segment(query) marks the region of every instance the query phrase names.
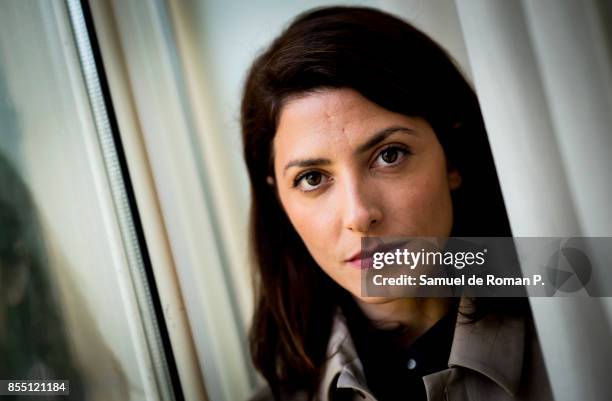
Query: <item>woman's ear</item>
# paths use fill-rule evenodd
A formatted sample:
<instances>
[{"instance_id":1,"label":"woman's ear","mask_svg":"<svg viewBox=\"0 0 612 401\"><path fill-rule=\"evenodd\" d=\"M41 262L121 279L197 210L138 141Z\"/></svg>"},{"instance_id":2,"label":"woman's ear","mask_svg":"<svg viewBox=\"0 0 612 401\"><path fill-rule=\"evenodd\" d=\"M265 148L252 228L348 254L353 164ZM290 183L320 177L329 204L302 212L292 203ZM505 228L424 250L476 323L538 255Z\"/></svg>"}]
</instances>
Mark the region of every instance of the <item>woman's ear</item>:
<instances>
[{"instance_id":1,"label":"woman's ear","mask_svg":"<svg viewBox=\"0 0 612 401\"><path fill-rule=\"evenodd\" d=\"M458 189L461 185L462 179L461 175L457 169L455 168L450 168L448 172L448 181L450 190L454 190Z\"/></svg>"},{"instance_id":2,"label":"woman's ear","mask_svg":"<svg viewBox=\"0 0 612 401\"><path fill-rule=\"evenodd\" d=\"M279 203L281 203L280 201L280 197L277 185L276 184L275 178L271 175L267 175L269 176L266 176L266 182L271 189L273 190Z\"/></svg>"}]
</instances>

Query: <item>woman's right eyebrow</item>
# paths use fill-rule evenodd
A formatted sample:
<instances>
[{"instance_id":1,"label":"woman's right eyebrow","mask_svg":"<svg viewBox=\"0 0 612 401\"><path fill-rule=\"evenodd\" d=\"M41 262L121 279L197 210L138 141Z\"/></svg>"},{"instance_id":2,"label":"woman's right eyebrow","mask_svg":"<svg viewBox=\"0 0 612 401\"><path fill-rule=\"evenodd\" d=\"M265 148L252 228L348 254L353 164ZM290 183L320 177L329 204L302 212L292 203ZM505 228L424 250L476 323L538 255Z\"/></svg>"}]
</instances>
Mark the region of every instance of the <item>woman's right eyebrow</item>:
<instances>
[{"instance_id":1,"label":"woman's right eyebrow","mask_svg":"<svg viewBox=\"0 0 612 401\"><path fill-rule=\"evenodd\" d=\"M365 152L379 143L389 136L397 132L400 132L412 135L417 134L414 130L406 127L398 126L394 126L387 128L380 131L375 134L363 144L357 148L356 153L361 153ZM324 165L330 165L331 163L330 159L320 158L314 158L310 159L299 159L288 162L283 169L283 176L290 167L310 167Z\"/></svg>"},{"instance_id":2,"label":"woman's right eyebrow","mask_svg":"<svg viewBox=\"0 0 612 401\"><path fill-rule=\"evenodd\" d=\"M330 159L318 158L312 159L300 159L291 161L284 166L283 176L289 168L294 167L309 167L323 165L330 165L331 163Z\"/></svg>"}]
</instances>

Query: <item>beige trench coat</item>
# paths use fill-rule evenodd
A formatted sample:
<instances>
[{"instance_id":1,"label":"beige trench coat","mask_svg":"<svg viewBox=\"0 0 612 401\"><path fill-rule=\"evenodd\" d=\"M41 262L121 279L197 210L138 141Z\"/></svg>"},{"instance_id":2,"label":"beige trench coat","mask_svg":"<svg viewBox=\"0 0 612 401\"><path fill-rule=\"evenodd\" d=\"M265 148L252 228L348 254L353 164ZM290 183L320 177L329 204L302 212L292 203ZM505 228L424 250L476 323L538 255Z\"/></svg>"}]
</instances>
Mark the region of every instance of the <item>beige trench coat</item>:
<instances>
[{"instance_id":1,"label":"beige trench coat","mask_svg":"<svg viewBox=\"0 0 612 401\"><path fill-rule=\"evenodd\" d=\"M466 323L462 316L458 316L447 369L423 377L428 401L544 401L553 400L552 394L540 350L539 344L532 327L522 318L499 317L489 316L473 324ZM353 393L351 399L355 401L377 401L367 387L362 365L357 355L343 315L338 313L333 324L332 335L328 344L328 353L331 357L325 367L322 381L317 396L319 401L333 401L338 398L338 389L348 389ZM255 401L272 399L268 389L263 389L251 399ZM293 401L306 401L305 394L293 394L286 399ZM398 400L411 400L407 393L404 397L398 395ZM346 400L346 390L344 392L342 400Z\"/></svg>"}]
</instances>

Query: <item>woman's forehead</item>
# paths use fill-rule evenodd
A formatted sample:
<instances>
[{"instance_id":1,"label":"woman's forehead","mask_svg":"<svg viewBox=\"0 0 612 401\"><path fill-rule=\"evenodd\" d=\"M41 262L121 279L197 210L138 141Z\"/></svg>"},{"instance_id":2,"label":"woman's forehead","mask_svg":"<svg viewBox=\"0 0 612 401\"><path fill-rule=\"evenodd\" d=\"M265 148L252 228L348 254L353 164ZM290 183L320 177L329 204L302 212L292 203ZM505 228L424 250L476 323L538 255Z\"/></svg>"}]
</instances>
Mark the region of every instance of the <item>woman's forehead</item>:
<instances>
[{"instance_id":1,"label":"woman's forehead","mask_svg":"<svg viewBox=\"0 0 612 401\"><path fill-rule=\"evenodd\" d=\"M366 116L355 112L364 108L364 104L370 103L356 92L350 89L331 89L307 94L287 101L280 111L277 133L286 131L290 131L294 129L296 124L304 124L310 127L323 127L330 129L340 124L344 125L363 120Z\"/></svg>"},{"instance_id":2,"label":"woman's forehead","mask_svg":"<svg viewBox=\"0 0 612 401\"><path fill-rule=\"evenodd\" d=\"M414 123L410 118L389 111L370 101L352 89L343 88L320 91L293 99L287 102L280 111L279 123L274 140L275 154L288 150L305 146L309 144L330 146L335 144L352 147L357 145L367 136L392 124L405 126L410 129Z\"/></svg>"},{"instance_id":3,"label":"woman's forehead","mask_svg":"<svg viewBox=\"0 0 612 401\"><path fill-rule=\"evenodd\" d=\"M310 94L290 101L281 110L278 127L274 140L274 147L275 161L284 164L292 160L319 158L335 159L356 146L372 124L372 111L367 109L353 91L340 89Z\"/></svg>"}]
</instances>

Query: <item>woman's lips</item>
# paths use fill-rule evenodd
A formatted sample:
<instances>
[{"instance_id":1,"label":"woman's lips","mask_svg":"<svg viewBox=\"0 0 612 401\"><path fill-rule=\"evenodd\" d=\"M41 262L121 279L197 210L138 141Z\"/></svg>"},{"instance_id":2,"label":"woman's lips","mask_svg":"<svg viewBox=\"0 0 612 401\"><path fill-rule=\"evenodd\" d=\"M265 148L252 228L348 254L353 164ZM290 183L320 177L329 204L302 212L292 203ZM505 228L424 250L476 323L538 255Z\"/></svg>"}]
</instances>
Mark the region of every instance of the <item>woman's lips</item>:
<instances>
[{"instance_id":1,"label":"woman's lips","mask_svg":"<svg viewBox=\"0 0 612 401\"><path fill-rule=\"evenodd\" d=\"M372 257L370 256L366 256L363 260L361 257L357 257L347 261L350 267L357 269L367 269L372 267Z\"/></svg>"},{"instance_id":2,"label":"woman's lips","mask_svg":"<svg viewBox=\"0 0 612 401\"><path fill-rule=\"evenodd\" d=\"M368 269L373 267L373 263L372 261L374 253L380 253L393 252L398 249L402 249L406 247L411 241L404 241L400 242L396 242L392 243L382 244L372 249L364 251L359 252L352 257L345 261L352 267L358 269Z\"/></svg>"}]
</instances>

